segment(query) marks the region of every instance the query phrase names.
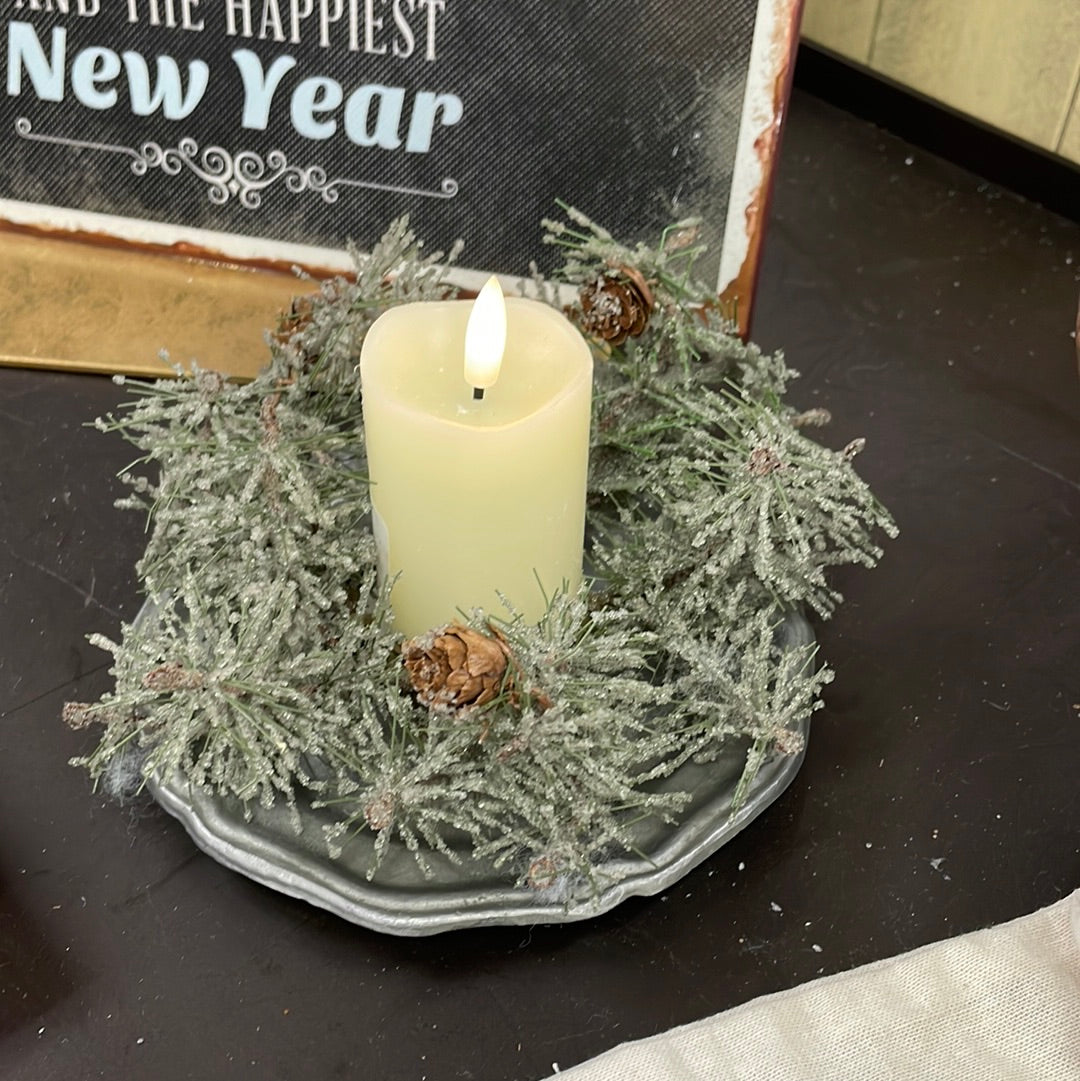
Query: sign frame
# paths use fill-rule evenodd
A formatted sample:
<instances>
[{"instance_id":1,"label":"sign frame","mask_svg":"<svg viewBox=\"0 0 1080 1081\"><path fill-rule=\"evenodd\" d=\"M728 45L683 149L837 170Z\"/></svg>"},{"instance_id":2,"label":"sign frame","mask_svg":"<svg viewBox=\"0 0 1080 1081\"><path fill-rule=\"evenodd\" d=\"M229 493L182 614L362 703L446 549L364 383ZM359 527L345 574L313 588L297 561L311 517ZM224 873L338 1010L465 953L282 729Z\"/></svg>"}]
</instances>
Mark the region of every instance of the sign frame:
<instances>
[{"instance_id":1,"label":"sign frame","mask_svg":"<svg viewBox=\"0 0 1080 1081\"><path fill-rule=\"evenodd\" d=\"M182 363L191 358L239 376L251 376L266 357L260 329L271 325L291 295L311 287L295 278L296 267L317 279L350 271L352 261L342 248L280 240L17 199L0 197L0 245L14 267L0 282L9 309L22 313L0 336L0 363L86 370L169 374L157 354L163 348ZM794 62L802 0L758 0L716 279L716 294L735 312L740 332L747 335L775 164ZM155 285L144 299L145 309L162 317L142 320L136 310L126 314L130 332L123 342L103 343L101 314L116 319L109 299L127 289L125 283L145 278L153 265ZM233 326L252 338L250 349L211 333L190 333L200 321L210 329L231 321ZM451 278L465 290L477 289L491 270L468 266L456 269ZM98 282L87 280L87 265L110 264ZM167 302L180 293L195 299L178 307ZM62 0L13 0L18 5L58 3ZM43 289L68 303L43 303ZM520 279L500 273L509 286Z\"/></svg>"}]
</instances>

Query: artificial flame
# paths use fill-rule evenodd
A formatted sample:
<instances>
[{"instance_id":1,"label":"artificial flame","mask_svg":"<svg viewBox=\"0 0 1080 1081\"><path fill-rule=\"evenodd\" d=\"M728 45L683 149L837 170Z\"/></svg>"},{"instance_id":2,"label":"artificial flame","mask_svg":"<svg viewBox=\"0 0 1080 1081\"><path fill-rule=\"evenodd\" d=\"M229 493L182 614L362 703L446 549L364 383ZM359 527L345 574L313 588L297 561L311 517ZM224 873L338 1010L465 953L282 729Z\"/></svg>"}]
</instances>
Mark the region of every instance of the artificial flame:
<instances>
[{"instance_id":1,"label":"artificial flame","mask_svg":"<svg viewBox=\"0 0 1080 1081\"><path fill-rule=\"evenodd\" d=\"M464 351L464 375L466 382L474 388L485 389L494 385L498 378L505 350L507 328L506 307L499 280L493 275L485 284L478 294L467 324Z\"/></svg>"}]
</instances>

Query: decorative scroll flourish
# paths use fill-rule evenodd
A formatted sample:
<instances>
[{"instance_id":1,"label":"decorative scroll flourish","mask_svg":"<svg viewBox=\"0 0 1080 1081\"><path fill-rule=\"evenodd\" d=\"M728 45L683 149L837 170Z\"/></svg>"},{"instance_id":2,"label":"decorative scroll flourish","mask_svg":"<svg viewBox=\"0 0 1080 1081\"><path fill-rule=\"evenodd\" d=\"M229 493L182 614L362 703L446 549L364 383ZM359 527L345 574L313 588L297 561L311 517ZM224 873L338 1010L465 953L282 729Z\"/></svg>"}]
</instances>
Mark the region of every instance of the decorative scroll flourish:
<instances>
[{"instance_id":1,"label":"decorative scroll flourish","mask_svg":"<svg viewBox=\"0 0 1080 1081\"><path fill-rule=\"evenodd\" d=\"M130 170L138 177L146 176L151 169L159 169L168 176L177 176L186 169L207 185L207 198L216 205L223 205L235 197L244 209L255 210L261 205L264 190L279 181L293 194L316 193L329 205L338 201L342 188L364 188L428 198L449 199L457 195L460 186L454 178L446 177L435 190L393 185L345 177L328 178L326 170L319 165L299 166L290 164L282 150L272 150L264 157L255 151L243 150L234 154L219 146L204 147L201 151L196 140L190 137L181 138L175 148L165 148L149 140L137 148L35 133L28 117L18 117L14 123L16 134L28 140L81 149L124 155L130 159Z\"/></svg>"}]
</instances>

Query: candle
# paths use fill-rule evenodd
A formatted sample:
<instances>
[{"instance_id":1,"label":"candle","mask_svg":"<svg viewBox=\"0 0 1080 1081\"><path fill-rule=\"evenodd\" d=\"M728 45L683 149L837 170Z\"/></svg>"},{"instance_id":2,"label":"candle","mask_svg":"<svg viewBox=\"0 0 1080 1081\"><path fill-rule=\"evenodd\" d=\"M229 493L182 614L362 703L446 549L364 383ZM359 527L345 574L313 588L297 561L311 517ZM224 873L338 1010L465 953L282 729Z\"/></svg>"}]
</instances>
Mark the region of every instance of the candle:
<instances>
[{"instance_id":1,"label":"candle","mask_svg":"<svg viewBox=\"0 0 1080 1081\"><path fill-rule=\"evenodd\" d=\"M540 620L554 592L577 587L581 579L593 362L587 342L560 312L538 302L516 298L504 301L494 278L476 301L419 302L389 309L371 327L362 346L360 367L369 476L372 482L373 527L383 573L394 578L391 596L396 628L410 637L455 620L476 606L497 615L504 613L500 593L531 623Z\"/></svg>"}]
</instances>

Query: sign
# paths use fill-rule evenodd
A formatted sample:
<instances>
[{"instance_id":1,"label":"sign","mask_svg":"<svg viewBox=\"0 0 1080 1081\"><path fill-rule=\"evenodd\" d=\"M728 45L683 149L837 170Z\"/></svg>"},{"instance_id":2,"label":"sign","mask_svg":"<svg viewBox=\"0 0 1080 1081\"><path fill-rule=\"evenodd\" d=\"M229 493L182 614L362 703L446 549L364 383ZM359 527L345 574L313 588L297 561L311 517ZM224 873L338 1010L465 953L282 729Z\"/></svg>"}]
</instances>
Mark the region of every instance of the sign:
<instances>
[{"instance_id":1,"label":"sign","mask_svg":"<svg viewBox=\"0 0 1080 1081\"><path fill-rule=\"evenodd\" d=\"M542 255L539 222L562 198L625 239L651 237L678 217L700 215L721 289L736 280L753 254L794 28L795 0L663 0L84 0L3 0L4 95L0 99L0 219L168 245L182 240L228 256L341 266L347 240L365 248L404 211L429 245L445 248L461 237L467 267L525 276L529 259Z\"/></svg>"}]
</instances>

